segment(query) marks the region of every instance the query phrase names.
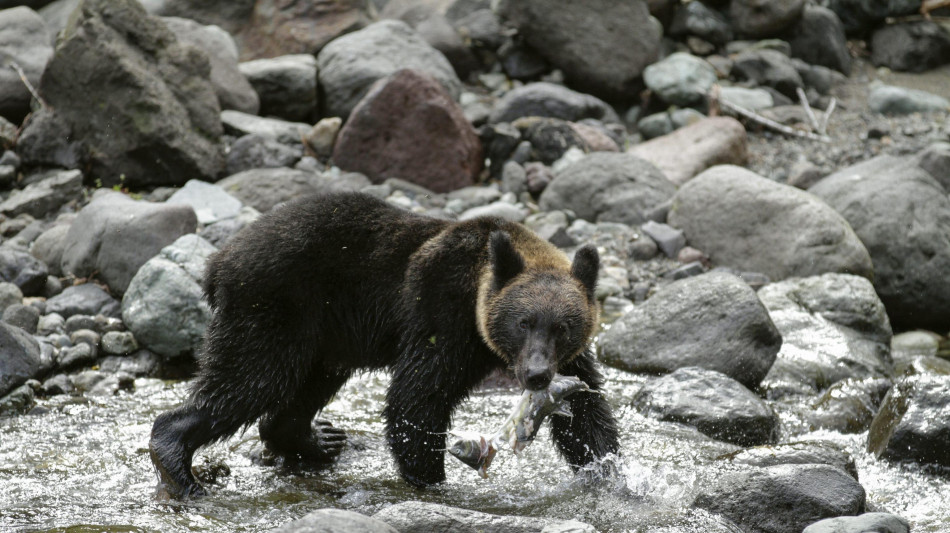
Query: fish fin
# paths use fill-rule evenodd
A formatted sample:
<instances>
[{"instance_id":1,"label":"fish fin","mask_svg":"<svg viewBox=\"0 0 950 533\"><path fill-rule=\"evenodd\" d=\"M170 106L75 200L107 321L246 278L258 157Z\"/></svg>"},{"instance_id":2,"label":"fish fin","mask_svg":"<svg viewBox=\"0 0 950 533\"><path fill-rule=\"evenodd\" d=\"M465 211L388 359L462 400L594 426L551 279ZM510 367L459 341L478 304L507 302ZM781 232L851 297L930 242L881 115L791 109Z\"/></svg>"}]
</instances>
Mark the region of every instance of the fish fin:
<instances>
[{"instance_id":1,"label":"fish fin","mask_svg":"<svg viewBox=\"0 0 950 533\"><path fill-rule=\"evenodd\" d=\"M573 414L568 403L567 402L563 402L556 407L556 408L552 413L552 415L564 416L573 418Z\"/></svg>"}]
</instances>

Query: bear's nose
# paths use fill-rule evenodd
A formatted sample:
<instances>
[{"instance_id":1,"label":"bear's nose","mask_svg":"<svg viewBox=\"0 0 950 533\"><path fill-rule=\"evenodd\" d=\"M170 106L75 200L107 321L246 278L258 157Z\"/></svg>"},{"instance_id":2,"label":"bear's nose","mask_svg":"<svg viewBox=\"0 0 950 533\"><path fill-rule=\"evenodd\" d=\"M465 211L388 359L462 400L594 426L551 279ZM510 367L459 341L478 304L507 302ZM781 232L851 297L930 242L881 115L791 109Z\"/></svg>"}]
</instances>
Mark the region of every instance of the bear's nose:
<instances>
[{"instance_id":1,"label":"bear's nose","mask_svg":"<svg viewBox=\"0 0 950 533\"><path fill-rule=\"evenodd\" d=\"M553 378L553 373L547 366L542 368L529 368L525 375L525 384L526 388L533 391L547 388Z\"/></svg>"}]
</instances>

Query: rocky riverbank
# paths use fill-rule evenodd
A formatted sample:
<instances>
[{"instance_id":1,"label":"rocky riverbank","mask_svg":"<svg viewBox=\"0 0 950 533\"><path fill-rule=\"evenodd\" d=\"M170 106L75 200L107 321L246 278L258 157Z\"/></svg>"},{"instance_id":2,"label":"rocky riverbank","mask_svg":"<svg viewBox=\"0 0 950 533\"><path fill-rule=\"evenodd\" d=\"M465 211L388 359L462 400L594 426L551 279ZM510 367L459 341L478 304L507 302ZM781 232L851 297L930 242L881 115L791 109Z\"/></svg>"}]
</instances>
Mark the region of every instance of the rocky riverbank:
<instances>
[{"instance_id":1,"label":"rocky riverbank","mask_svg":"<svg viewBox=\"0 0 950 533\"><path fill-rule=\"evenodd\" d=\"M588 242L598 246L602 265L597 295L603 306L604 331L596 340L598 355L614 376L612 404L624 421L624 455L636 457L643 440L698 441L717 451L688 459L695 468L717 467L690 489L687 518L643 531L938 532L950 514L927 515L864 488L862 467L879 460L939 488L947 486L950 395L950 121L950 32L936 2L891 2L887 9L842 0L773 2L730 1L354 0L335 2L136 0L0 2L0 234L0 427L20 428L24 417L56 417L70 412L64 400L137 395L189 377L210 312L200 289L206 259L255 218L297 196L336 190L360 190L412 211L458 221L488 214L524 223L569 254ZM308 522L376 530L607 531L630 525L578 511L557 516L493 514L423 501L371 507L356 502L318 511L280 531L306 530ZM26 444L0 442L0 483L17 486L16 466ZM19 502L0 499L0 526L31 529L72 525L4 514ZM821 432L861 439L861 450L845 450ZM615 483L630 491L637 474Z\"/></svg>"}]
</instances>

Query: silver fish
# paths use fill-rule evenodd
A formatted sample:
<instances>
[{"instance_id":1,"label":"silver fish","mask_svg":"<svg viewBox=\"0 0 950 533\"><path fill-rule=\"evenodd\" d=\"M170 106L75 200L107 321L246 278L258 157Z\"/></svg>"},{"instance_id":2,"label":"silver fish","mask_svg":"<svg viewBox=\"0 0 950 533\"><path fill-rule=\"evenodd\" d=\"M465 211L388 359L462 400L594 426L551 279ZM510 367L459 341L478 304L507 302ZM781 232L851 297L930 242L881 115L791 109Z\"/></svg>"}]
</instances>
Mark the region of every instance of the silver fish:
<instances>
[{"instance_id":1,"label":"silver fish","mask_svg":"<svg viewBox=\"0 0 950 533\"><path fill-rule=\"evenodd\" d=\"M491 440L482 435L457 435L459 438L446 450L452 455L467 465L478 471L479 475L483 478L487 478L487 469L490 465L497 451Z\"/></svg>"},{"instance_id":2,"label":"silver fish","mask_svg":"<svg viewBox=\"0 0 950 533\"><path fill-rule=\"evenodd\" d=\"M499 430L489 438L483 435L461 436L446 450L452 455L478 471L483 478L488 476L486 471L499 448L508 445L516 454L523 450L535 437L544 419L553 414L563 416L573 416L565 399L569 395L579 391L590 391L588 385L576 377L556 375L546 389L535 391L524 391L520 400Z\"/></svg>"}]
</instances>

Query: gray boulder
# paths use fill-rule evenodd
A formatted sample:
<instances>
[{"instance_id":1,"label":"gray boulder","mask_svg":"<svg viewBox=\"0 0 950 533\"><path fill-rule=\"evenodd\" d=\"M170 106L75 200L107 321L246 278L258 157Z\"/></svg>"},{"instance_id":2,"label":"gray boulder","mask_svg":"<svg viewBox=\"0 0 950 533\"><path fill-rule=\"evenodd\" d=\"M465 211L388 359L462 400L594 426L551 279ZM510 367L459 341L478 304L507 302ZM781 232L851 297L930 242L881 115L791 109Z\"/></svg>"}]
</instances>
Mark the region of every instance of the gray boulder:
<instances>
[{"instance_id":1,"label":"gray boulder","mask_svg":"<svg viewBox=\"0 0 950 533\"><path fill-rule=\"evenodd\" d=\"M288 144L299 144L304 136L310 131L311 125L305 123L293 122L278 119L266 118L231 110L226 110L221 113L221 120L226 132L236 136L241 136L253 134Z\"/></svg>"},{"instance_id":2,"label":"gray boulder","mask_svg":"<svg viewBox=\"0 0 950 533\"><path fill-rule=\"evenodd\" d=\"M642 0L630 0L622 2L611 0L590 0L582 3L569 0L500 0L493 3L493 9L505 23L516 28L527 44L551 64L563 71L569 83L583 91L608 99L630 99L634 95L643 70L658 58L663 26L650 15L647 3Z\"/></svg>"},{"instance_id":3,"label":"gray boulder","mask_svg":"<svg viewBox=\"0 0 950 533\"><path fill-rule=\"evenodd\" d=\"M217 249L198 235L184 235L147 262L133 278L122 300L122 319L139 343L153 352L168 357L175 357L193 352L199 345L211 316L211 311L203 296L201 284L207 259Z\"/></svg>"},{"instance_id":4,"label":"gray boulder","mask_svg":"<svg viewBox=\"0 0 950 533\"><path fill-rule=\"evenodd\" d=\"M807 526L821 519L861 513L865 507L866 494L864 488L852 477L840 469L826 465L804 464L791 464L759 468L725 475L713 486L705 489L697 496L693 505L724 516L732 520L744 530L766 533L800 533Z\"/></svg>"},{"instance_id":5,"label":"gray boulder","mask_svg":"<svg viewBox=\"0 0 950 533\"><path fill-rule=\"evenodd\" d=\"M862 37L875 28L883 24L888 17L900 17L919 13L921 0L890 0L886 1L874 0L823 0L822 4L834 11L841 20L846 32L850 36Z\"/></svg>"},{"instance_id":6,"label":"gray boulder","mask_svg":"<svg viewBox=\"0 0 950 533\"><path fill-rule=\"evenodd\" d=\"M761 0L731 0L729 12L733 28L741 36L758 39L773 37L783 32L789 27L797 23L801 17L805 4L804 0L765 1Z\"/></svg>"},{"instance_id":7,"label":"gray boulder","mask_svg":"<svg viewBox=\"0 0 950 533\"><path fill-rule=\"evenodd\" d=\"M261 107L258 95L240 70L238 64L239 54L237 45L229 33L215 25L204 25L191 19L175 17L163 17L162 20L175 35L179 42L187 44L203 50L208 56L210 67L210 78L221 109L231 109L256 115Z\"/></svg>"},{"instance_id":8,"label":"gray boulder","mask_svg":"<svg viewBox=\"0 0 950 533\"><path fill-rule=\"evenodd\" d=\"M950 192L950 142L935 142L917 154L916 158L918 166L929 172L942 185L946 191Z\"/></svg>"},{"instance_id":9,"label":"gray boulder","mask_svg":"<svg viewBox=\"0 0 950 533\"><path fill-rule=\"evenodd\" d=\"M0 212L11 218L25 213L37 218L42 218L52 213L71 200L77 200L81 198L83 177L81 172L77 170L55 170L49 172L23 189L14 192L0 204Z\"/></svg>"},{"instance_id":10,"label":"gray boulder","mask_svg":"<svg viewBox=\"0 0 950 533\"><path fill-rule=\"evenodd\" d=\"M882 66L898 71L922 72L950 62L950 32L937 22L930 20L919 20L886 25L875 31L869 44L872 52L871 59L876 66Z\"/></svg>"},{"instance_id":11,"label":"gray boulder","mask_svg":"<svg viewBox=\"0 0 950 533\"><path fill-rule=\"evenodd\" d=\"M601 337L599 358L609 365L636 372L667 373L683 367L696 366L720 372L751 388L756 387L767 374L782 344L782 338L753 290L738 277L723 273L710 273L675 282L661 289L644 303L635 307L617 321Z\"/></svg>"},{"instance_id":12,"label":"gray boulder","mask_svg":"<svg viewBox=\"0 0 950 533\"><path fill-rule=\"evenodd\" d=\"M792 29L787 37L793 56L801 59L812 65L821 65L838 71L846 75L850 74L852 62L843 25L835 13L827 8L815 5L806 5L800 20Z\"/></svg>"},{"instance_id":13,"label":"gray boulder","mask_svg":"<svg viewBox=\"0 0 950 533\"><path fill-rule=\"evenodd\" d=\"M870 281L862 277L847 274L829 273L819 276L792 279L770 284L760 289L758 295L783 338L783 345L766 380L768 386L803 385L814 391L824 390L838 381L849 378L880 378L888 375L890 368L889 350L892 333L886 312Z\"/></svg>"},{"instance_id":14,"label":"gray boulder","mask_svg":"<svg viewBox=\"0 0 950 533\"><path fill-rule=\"evenodd\" d=\"M30 253L39 260L48 266L49 273L54 276L62 276L61 264L62 260L62 253L66 244L65 238L68 233L70 224L66 222L56 223L38 236L33 242L30 247Z\"/></svg>"},{"instance_id":15,"label":"gray boulder","mask_svg":"<svg viewBox=\"0 0 950 533\"><path fill-rule=\"evenodd\" d=\"M64 318L68 318L77 315L89 316L102 315L109 317L120 317L120 303L108 293L92 282L68 287L59 294L47 300L46 305L46 313L59 315Z\"/></svg>"},{"instance_id":16,"label":"gray boulder","mask_svg":"<svg viewBox=\"0 0 950 533\"><path fill-rule=\"evenodd\" d=\"M751 446L777 442L780 423L778 416L765 402L740 383L722 373L697 367L682 367L667 375L648 381L634 396L632 404L642 415L663 421L680 423L695 427L700 432L715 439L743 446Z\"/></svg>"},{"instance_id":17,"label":"gray boulder","mask_svg":"<svg viewBox=\"0 0 950 533\"><path fill-rule=\"evenodd\" d=\"M753 48L739 53L735 58L731 70L731 75L740 80L747 80L761 86L771 87L787 97L797 100L796 89L804 87L804 82L795 67L790 57L776 50Z\"/></svg>"},{"instance_id":18,"label":"gray boulder","mask_svg":"<svg viewBox=\"0 0 950 533\"><path fill-rule=\"evenodd\" d=\"M392 20L384 20L372 24L362 29L335 39L322 49L317 57L323 106L322 115L347 118L351 111L376 81L402 69L418 70L434 78L457 100L461 90L461 84L450 63L445 57L426 42L404 22Z\"/></svg>"},{"instance_id":19,"label":"gray boulder","mask_svg":"<svg viewBox=\"0 0 950 533\"><path fill-rule=\"evenodd\" d=\"M645 68L643 78L645 85L667 103L678 106L687 106L704 102L710 89L718 80L715 69L706 61L688 53L677 52Z\"/></svg>"},{"instance_id":20,"label":"gray boulder","mask_svg":"<svg viewBox=\"0 0 950 533\"><path fill-rule=\"evenodd\" d=\"M227 193L221 186L197 180L190 180L180 189L175 192L165 203L169 205L186 205L191 207L195 212L199 223L205 225L214 223L224 219L236 217L239 213L242 207L241 201Z\"/></svg>"},{"instance_id":21,"label":"gray boulder","mask_svg":"<svg viewBox=\"0 0 950 533\"><path fill-rule=\"evenodd\" d=\"M38 322L40 315L40 311L35 307L29 305L17 304L13 304L2 311L2 321L8 324L18 327L31 334L36 334Z\"/></svg>"},{"instance_id":22,"label":"gray boulder","mask_svg":"<svg viewBox=\"0 0 950 533\"><path fill-rule=\"evenodd\" d=\"M1 247L0 252L0 281L5 281L17 285L25 296L37 296L43 293L49 273L47 266L27 252L8 247Z\"/></svg>"},{"instance_id":23,"label":"gray boulder","mask_svg":"<svg viewBox=\"0 0 950 533\"><path fill-rule=\"evenodd\" d=\"M31 94L20 78L19 73L11 67L12 61L17 64L34 87L38 86L46 64L53 53L50 35L41 16L28 7L22 6L0 10L0 57L4 57L0 75L0 115L18 124L30 111Z\"/></svg>"},{"instance_id":24,"label":"gray boulder","mask_svg":"<svg viewBox=\"0 0 950 533\"><path fill-rule=\"evenodd\" d=\"M875 112L887 115L901 115L915 113L946 113L950 108L950 100L925 91L881 84L876 84L871 87L868 101L870 109Z\"/></svg>"},{"instance_id":25,"label":"gray boulder","mask_svg":"<svg viewBox=\"0 0 950 533\"><path fill-rule=\"evenodd\" d=\"M243 136L233 143L227 157L226 171L229 176L246 170L261 168L293 167L303 156L303 145L297 144L287 144L280 142L274 138L252 133Z\"/></svg>"},{"instance_id":26,"label":"gray boulder","mask_svg":"<svg viewBox=\"0 0 950 533\"><path fill-rule=\"evenodd\" d=\"M950 419L947 415L950 410L950 375L929 375L924 374L910 376L894 385L885 398L869 429L867 450L880 458L896 461L909 461L950 467L950 448L946 444L950 438Z\"/></svg>"},{"instance_id":27,"label":"gray boulder","mask_svg":"<svg viewBox=\"0 0 950 533\"><path fill-rule=\"evenodd\" d=\"M713 263L743 270L763 273L774 280L832 272L847 272L870 278L872 274L871 258L847 220L814 196L790 186L779 184L740 167L724 165L711 168L690 180L676 192L667 223L683 230L690 245L708 254Z\"/></svg>"},{"instance_id":28,"label":"gray boulder","mask_svg":"<svg viewBox=\"0 0 950 533\"><path fill-rule=\"evenodd\" d=\"M4 396L30 379L37 377L44 369L38 342L29 334L21 329L0 321L0 397Z\"/></svg>"},{"instance_id":29,"label":"gray boulder","mask_svg":"<svg viewBox=\"0 0 950 533\"><path fill-rule=\"evenodd\" d=\"M809 192L822 199L844 217L870 252L874 267L874 286L885 306L891 322L897 328L922 328L942 331L950 321L950 282L945 274L950 270L950 242L945 238L950 232L950 200L943 188L928 172L917 167L913 158L880 156L830 175L810 188Z\"/></svg>"},{"instance_id":30,"label":"gray boulder","mask_svg":"<svg viewBox=\"0 0 950 533\"><path fill-rule=\"evenodd\" d=\"M180 44L173 33L157 18L148 15L139 3L133 0L85 0L61 34L56 50L43 75L39 91L81 146L80 157L91 178L99 179L106 186L120 185L135 188L148 186L181 184L192 178L214 179L223 167L224 161L220 138L222 132L217 98L209 78L210 68L206 54L194 47Z\"/></svg>"},{"instance_id":31,"label":"gray boulder","mask_svg":"<svg viewBox=\"0 0 950 533\"><path fill-rule=\"evenodd\" d=\"M701 2L689 2L684 4L678 5L669 29L671 36L681 38L691 35L698 37L720 47L733 39L733 32L728 19L723 14Z\"/></svg>"},{"instance_id":32,"label":"gray boulder","mask_svg":"<svg viewBox=\"0 0 950 533\"><path fill-rule=\"evenodd\" d=\"M82 141L73 135L71 125L49 107L39 109L28 117L20 134L16 141L17 151L23 161L31 165L39 166L78 169L83 166L84 148Z\"/></svg>"},{"instance_id":33,"label":"gray boulder","mask_svg":"<svg viewBox=\"0 0 950 533\"><path fill-rule=\"evenodd\" d=\"M428 533L438 531L450 531L454 533L541 533L557 531L568 531L574 533L592 533L596 531L592 526L573 520L560 520L545 518L503 515L498 515L447 506L439 504L416 501L408 501L389 506L376 513L373 518L386 522L402 533Z\"/></svg>"},{"instance_id":34,"label":"gray boulder","mask_svg":"<svg viewBox=\"0 0 950 533\"><path fill-rule=\"evenodd\" d=\"M910 533L910 526L907 520L893 514L881 512L875 512L854 516L845 516L821 520L810 525L804 529L802 533L864 533L868 532L883 533Z\"/></svg>"},{"instance_id":35,"label":"gray boulder","mask_svg":"<svg viewBox=\"0 0 950 533\"><path fill-rule=\"evenodd\" d=\"M84 278L95 275L103 281L117 294L123 293L136 272L146 261L183 234L195 232L198 217L190 206L157 204L133 200L123 194L103 189L94 195L92 201L82 209L66 235L61 265L64 274Z\"/></svg>"},{"instance_id":36,"label":"gray boulder","mask_svg":"<svg viewBox=\"0 0 950 533\"><path fill-rule=\"evenodd\" d=\"M315 56L308 54L296 54L250 61L240 64L240 71L250 83L260 99L260 115L271 116L290 121L310 123L314 122L317 116L317 62Z\"/></svg>"},{"instance_id":37,"label":"gray boulder","mask_svg":"<svg viewBox=\"0 0 950 533\"><path fill-rule=\"evenodd\" d=\"M675 192L675 186L654 165L633 154L597 152L589 154L557 171L553 180L545 189L539 200L541 208L545 211L571 209L580 218L590 221L607 221L620 222L630 225L639 225L647 221L649 212L670 199Z\"/></svg>"},{"instance_id":38,"label":"gray boulder","mask_svg":"<svg viewBox=\"0 0 950 533\"><path fill-rule=\"evenodd\" d=\"M299 196L335 190L358 190L371 183L365 176L358 178L353 174L345 175L335 178L327 174L318 174L306 171L284 168L273 168L271 169L255 169L242 172L219 181L217 185L246 205L263 213L269 211L277 205Z\"/></svg>"},{"instance_id":39,"label":"gray boulder","mask_svg":"<svg viewBox=\"0 0 950 533\"><path fill-rule=\"evenodd\" d=\"M356 533L399 533L397 529L382 521L356 512L339 509L326 508L311 512L299 519L285 524L272 530L271 533L335 533L339 532Z\"/></svg>"},{"instance_id":40,"label":"gray boulder","mask_svg":"<svg viewBox=\"0 0 950 533\"><path fill-rule=\"evenodd\" d=\"M0 311L1 311L12 305L22 303L23 299L23 293L17 285L13 283L2 281L4 282L0 282Z\"/></svg>"},{"instance_id":41,"label":"gray boulder","mask_svg":"<svg viewBox=\"0 0 950 533\"><path fill-rule=\"evenodd\" d=\"M489 123L510 122L522 117L535 116L557 118L567 121L576 122L586 118L591 118L607 122L619 122L619 118L609 104L600 99L590 95L574 91L561 85L547 82L534 82L511 90L496 102L489 118Z\"/></svg>"}]
</instances>

